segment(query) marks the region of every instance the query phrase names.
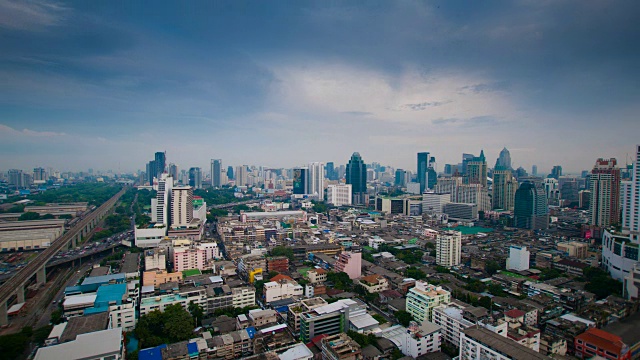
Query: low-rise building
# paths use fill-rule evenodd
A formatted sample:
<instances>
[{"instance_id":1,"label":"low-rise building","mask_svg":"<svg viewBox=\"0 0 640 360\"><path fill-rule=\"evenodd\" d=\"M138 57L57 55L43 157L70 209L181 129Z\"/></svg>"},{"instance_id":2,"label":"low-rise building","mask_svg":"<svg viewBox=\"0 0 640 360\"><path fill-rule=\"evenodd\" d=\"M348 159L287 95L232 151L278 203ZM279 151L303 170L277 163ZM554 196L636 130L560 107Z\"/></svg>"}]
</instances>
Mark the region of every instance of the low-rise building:
<instances>
[{"instance_id":1,"label":"low-rise building","mask_svg":"<svg viewBox=\"0 0 640 360\"><path fill-rule=\"evenodd\" d=\"M421 323L426 320L432 321L432 312L435 307L441 304L450 303L451 294L440 286L432 285L425 281L417 280L415 286L409 290L406 300L406 311L410 313L416 321Z\"/></svg>"},{"instance_id":2,"label":"low-rise building","mask_svg":"<svg viewBox=\"0 0 640 360\"><path fill-rule=\"evenodd\" d=\"M292 298L297 299L303 296L304 290L303 286L292 280L283 279L279 281L271 281L264 284L264 288L263 292L265 297L265 302L268 303L284 299Z\"/></svg>"},{"instance_id":3,"label":"low-rise building","mask_svg":"<svg viewBox=\"0 0 640 360\"><path fill-rule=\"evenodd\" d=\"M613 359L624 360L631 359L631 353L629 350L629 346L623 342L621 337L612 334L600 329L591 328L586 331L575 338L575 355L580 358L591 358L596 357L608 359Z\"/></svg>"},{"instance_id":4,"label":"low-rise building","mask_svg":"<svg viewBox=\"0 0 640 360\"><path fill-rule=\"evenodd\" d=\"M357 280L359 284L365 288L369 293L379 293L382 291L389 289L389 283L387 279L380 275L372 274L374 275L365 276Z\"/></svg>"},{"instance_id":5,"label":"low-rise building","mask_svg":"<svg viewBox=\"0 0 640 360\"><path fill-rule=\"evenodd\" d=\"M441 327L433 323L425 321L419 327L417 323L412 321L408 328L398 325L393 326L383 330L376 335L387 339L393 342L404 355L412 357L414 359L426 354L440 351L441 341Z\"/></svg>"},{"instance_id":6,"label":"low-rise building","mask_svg":"<svg viewBox=\"0 0 640 360\"><path fill-rule=\"evenodd\" d=\"M312 269L307 272L307 276L310 283L313 284L324 283L327 279L327 271L321 268L315 268L317 269Z\"/></svg>"},{"instance_id":7,"label":"low-rise building","mask_svg":"<svg viewBox=\"0 0 640 360\"><path fill-rule=\"evenodd\" d=\"M527 347L521 345L505 337L499 335L489 330L479 326L473 326L463 331L460 336L460 351L459 360L472 360L483 359L506 360L547 360L552 359Z\"/></svg>"},{"instance_id":8,"label":"low-rise building","mask_svg":"<svg viewBox=\"0 0 640 360\"><path fill-rule=\"evenodd\" d=\"M556 246L558 251L564 252L568 256L573 257L579 259L584 259L588 257L588 249L589 247L587 243L585 243L574 241L569 242L559 242Z\"/></svg>"},{"instance_id":9,"label":"low-rise building","mask_svg":"<svg viewBox=\"0 0 640 360\"><path fill-rule=\"evenodd\" d=\"M322 360L359 360L363 359L360 346L347 335L343 333L339 334L333 335L324 338L321 340L322 348Z\"/></svg>"}]
</instances>

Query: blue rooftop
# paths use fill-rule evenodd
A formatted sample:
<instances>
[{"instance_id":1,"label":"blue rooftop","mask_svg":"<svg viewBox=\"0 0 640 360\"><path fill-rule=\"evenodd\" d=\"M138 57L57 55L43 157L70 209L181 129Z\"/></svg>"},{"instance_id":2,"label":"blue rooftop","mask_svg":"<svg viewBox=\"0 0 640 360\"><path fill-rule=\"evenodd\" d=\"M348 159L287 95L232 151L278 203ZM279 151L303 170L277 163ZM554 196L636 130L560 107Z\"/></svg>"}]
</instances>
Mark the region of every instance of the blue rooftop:
<instances>
[{"instance_id":1,"label":"blue rooftop","mask_svg":"<svg viewBox=\"0 0 640 360\"><path fill-rule=\"evenodd\" d=\"M162 352L161 354L162 349L166 348L168 346L165 344L163 344L156 347L139 350L138 355L138 359L141 360L162 360Z\"/></svg>"},{"instance_id":2,"label":"blue rooftop","mask_svg":"<svg viewBox=\"0 0 640 360\"><path fill-rule=\"evenodd\" d=\"M86 315L108 311L110 305L114 304L118 305L122 304L122 300L126 297L127 291L127 286L124 282L120 284L103 285L99 287L96 293L96 299L92 308L85 309L84 314Z\"/></svg>"},{"instance_id":3,"label":"blue rooftop","mask_svg":"<svg viewBox=\"0 0 640 360\"><path fill-rule=\"evenodd\" d=\"M85 278L81 285L104 284L108 283L112 281L117 282L124 282L125 280L125 274L121 273L117 274L112 274L100 276L96 276L90 277Z\"/></svg>"},{"instance_id":4,"label":"blue rooftop","mask_svg":"<svg viewBox=\"0 0 640 360\"><path fill-rule=\"evenodd\" d=\"M188 343L187 346L188 352L190 356L196 355L199 353L198 348L196 343L195 342L193 343Z\"/></svg>"}]
</instances>

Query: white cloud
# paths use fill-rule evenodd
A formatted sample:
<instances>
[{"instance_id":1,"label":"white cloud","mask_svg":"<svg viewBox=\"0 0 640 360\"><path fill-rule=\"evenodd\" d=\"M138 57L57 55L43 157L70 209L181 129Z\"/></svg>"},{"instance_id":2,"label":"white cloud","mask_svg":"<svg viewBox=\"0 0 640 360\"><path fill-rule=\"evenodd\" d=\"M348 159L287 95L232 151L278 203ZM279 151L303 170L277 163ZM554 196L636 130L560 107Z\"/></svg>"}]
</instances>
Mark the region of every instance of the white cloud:
<instances>
[{"instance_id":1,"label":"white cloud","mask_svg":"<svg viewBox=\"0 0 640 360\"><path fill-rule=\"evenodd\" d=\"M0 124L0 135L16 136L35 137L55 137L66 136L67 134L60 132L43 131L39 131L28 129L18 130L3 124Z\"/></svg>"},{"instance_id":2,"label":"white cloud","mask_svg":"<svg viewBox=\"0 0 640 360\"><path fill-rule=\"evenodd\" d=\"M40 31L47 27L60 24L69 9L57 3L49 1L34 0L28 1L0 0L0 28L5 28L14 30L35 31Z\"/></svg>"}]
</instances>

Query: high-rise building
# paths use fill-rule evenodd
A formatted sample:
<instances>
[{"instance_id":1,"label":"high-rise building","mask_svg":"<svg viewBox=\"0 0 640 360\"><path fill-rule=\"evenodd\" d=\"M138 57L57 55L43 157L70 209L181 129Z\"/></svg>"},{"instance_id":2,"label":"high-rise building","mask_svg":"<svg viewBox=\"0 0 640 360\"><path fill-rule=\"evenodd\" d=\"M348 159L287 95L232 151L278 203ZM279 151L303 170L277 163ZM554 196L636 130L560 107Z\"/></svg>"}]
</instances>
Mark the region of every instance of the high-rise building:
<instances>
[{"instance_id":1,"label":"high-rise building","mask_svg":"<svg viewBox=\"0 0 640 360\"><path fill-rule=\"evenodd\" d=\"M462 175L466 175L467 168L468 162L472 161L475 157L473 154L462 153L462 163L458 165L461 165L461 171L460 171Z\"/></svg>"},{"instance_id":2,"label":"high-rise building","mask_svg":"<svg viewBox=\"0 0 640 360\"><path fill-rule=\"evenodd\" d=\"M609 159L603 159L599 158L596 162L592 170L590 179L591 185L590 219L590 224L599 227L607 227L611 225L618 225L620 221L620 170L617 166L617 162L615 158Z\"/></svg>"},{"instance_id":3,"label":"high-rise building","mask_svg":"<svg viewBox=\"0 0 640 360\"><path fill-rule=\"evenodd\" d=\"M500 167L493 170L493 190L492 205L493 209L500 209L508 211L513 210L515 197L515 193L517 190L517 180L514 178L510 169Z\"/></svg>"},{"instance_id":4,"label":"high-rise building","mask_svg":"<svg viewBox=\"0 0 640 360\"><path fill-rule=\"evenodd\" d=\"M461 260L461 232L455 231L446 231L438 234L436 240L436 263L441 266L450 267L459 265Z\"/></svg>"},{"instance_id":5,"label":"high-rise building","mask_svg":"<svg viewBox=\"0 0 640 360\"><path fill-rule=\"evenodd\" d=\"M367 175L367 168L362 158L358 152L354 152L349 162L346 167L346 183L352 185L352 204L359 205L367 205L368 201L366 177Z\"/></svg>"},{"instance_id":6,"label":"high-rise building","mask_svg":"<svg viewBox=\"0 0 640 360\"><path fill-rule=\"evenodd\" d=\"M512 169L510 153L506 147L504 147L502 151L500 153L498 158L496 162L496 168L501 167L507 169Z\"/></svg>"},{"instance_id":7,"label":"high-rise building","mask_svg":"<svg viewBox=\"0 0 640 360\"><path fill-rule=\"evenodd\" d=\"M510 251L506 266L507 270L511 270L522 271L529 269L530 253L526 247L511 245L510 247Z\"/></svg>"},{"instance_id":8,"label":"high-rise building","mask_svg":"<svg viewBox=\"0 0 640 360\"><path fill-rule=\"evenodd\" d=\"M464 175L464 184L480 184L485 187L487 186L487 168L486 159L483 150L481 150L480 156L469 159L463 157L463 165L466 161L466 167Z\"/></svg>"},{"instance_id":9,"label":"high-rise building","mask_svg":"<svg viewBox=\"0 0 640 360\"><path fill-rule=\"evenodd\" d=\"M157 178L156 168L155 161L151 161L146 164L147 183L148 182L152 186L154 182L154 178Z\"/></svg>"},{"instance_id":10,"label":"high-rise building","mask_svg":"<svg viewBox=\"0 0 640 360\"><path fill-rule=\"evenodd\" d=\"M221 187L222 185L222 160L220 159L211 159L211 183L212 187Z\"/></svg>"},{"instance_id":11,"label":"high-rise building","mask_svg":"<svg viewBox=\"0 0 640 360\"><path fill-rule=\"evenodd\" d=\"M326 178L330 180L337 180L338 178L336 171L336 169L333 162L327 162L325 169Z\"/></svg>"},{"instance_id":12,"label":"high-rise building","mask_svg":"<svg viewBox=\"0 0 640 360\"><path fill-rule=\"evenodd\" d=\"M155 160L154 158L156 169L156 177L159 177L159 174L165 173L166 169L166 152L156 152L155 155Z\"/></svg>"},{"instance_id":13,"label":"high-rise building","mask_svg":"<svg viewBox=\"0 0 640 360\"><path fill-rule=\"evenodd\" d=\"M172 188L171 209L172 218L171 216L172 227L180 227L187 226L193 221L193 189L189 186L180 186Z\"/></svg>"},{"instance_id":14,"label":"high-rise building","mask_svg":"<svg viewBox=\"0 0 640 360\"><path fill-rule=\"evenodd\" d=\"M417 182L420 183L420 193L423 193L427 187L427 174L430 157L429 159L429 152L421 152L417 154Z\"/></svg>"},{"instance_id":15,"label":"high-rise building","mask_svg":"<svg viewBox=\"0 0 640 360\"><path fill-rule=\"evenodd\" d=\"M404 187L406 183L405 182L405 171L402 169L396 169L395 174L395 178L394 185L400 187Z\"/></svg>"},{"instance_id":16,"label":"high-rise building","mask_svg":"<svg viewBox=\"0 0 640 360\"><path fill-rule=\"evenodd\" d=\"M234 170L232 166L228 166L226 174L229 181L230 180L234 180Z\"/></svg>"},{"instance_id":17,"label":"high-rise building","mask_svg":"<svg viewBox=\"0 0 640 360\"><path fill-rule=\"evenodd\" d=\"M309 183L308 179L309 175L309 168L293 168L293 194L297 194L300 195L305 194L309 194Z\"/></svg>"},{"instance_id":18,"label":"high-rise building","mask_svg":"<svg viewBox=\"0 0 640 360\"><path fill-rule=\"evenodd\" d=\"M520 186L515 195L514 216L514 227L534 230L541 229L548 229L549 218L548 211L547 199L543 189L528 181L524 181Z\"/></svg>"},{"instance_id":19,"label":"high-rise building","mask_svg":"<svg viewBox=\"0 0 640 360\"><path fill-rule=\"evenodd\" d=\"M327 202L336 206L352 205L352 186L349 184L333 184L328 186L327 191Z\"/></svg>"},{"instance_id":20,"label":"high-rise building","mask_svg":"<svg viewBox=\"0 0 640 360\"><path fill-rule=\"evenodd\" d=\"M552 171L549 177L556 179L556 180L560 178L561 175L562 177L562 166L558 165L554 166L553 165Z\"/></svg>"},{"instance_id":21,"label":"high-rise building","mask_svg":"<svg viewBox=\"0 0 640 360\"><path fill-rule=\"evenodd\" d=\"M23 171L18 169L10 169L8 172L8 183L10 187L13 187L17 189L19 188L23 188L25 187L24 182Z\"/></svg>"},{"instance_id":22,"label":"high-rise building","mask_svg":"<svg viewBox=\"0 0 640 360\"><path fill-rule=\"evenodd\" d=\"M168 167L168 172L171 177L175 180L178 179L178 168L176 164L170 163Z\"/></svg>"},{"instance_id":23,"label":"high-rise building","mask_svg":"<svg viewBox=\"0 0 640 360\"><path fill-rule=\"evenodd\" d=\"M47 174L44 168L38 167L40 168L34 168L33 175L33 180L39 182L43 182L47 180Z\"/></svg>"},{"instance_id":24,"label":"high-rise building","mask_svg":"<svg viewBox=\"0 0 640 360\"><path fill-rule=\"evenodd\" d=\"M309 163L308 194L317 195L318 200L324 200L324 182L325 176L324 172L325 168L324 164L320 162Z\"/></svg>"},{"instance_id":25,"label":"high-rise building","mask_svg":"<svg viewBox=\"0 0 640 360\"><path fill-rule=\"evenodd\" d=\"M247 167L246 165L242 165L240 166L236 166L234 177L236 186L246 186L248 181L248 176Z\"/></svg>"},{"instance_id":26,"label":"high-rise building","mask_svg":"<svg viewBox=\"0 0 640 360\"><path fill-rule=\"evenodd\" d=\"M155 199L151 199L152 215L152 221L156 223L160 223L166 226L170 226L169 211L169 207L171 199L171 195L173 186L173 179L167 174L161 174L160 178L157 181L157 191Z\"/></svg>"},{"instance_id":27,"label":"high-rise building","mask_svg":"<svg viewBox=\"0 0 640 360\"><path fill-rule=\"evenodd\" d=\"M532 165L532 176L537 176L538 172L538 168L537 165Z\"/></svg>"},{"instance_id":28,"label":"high-rise building","mask_svg":"<svg viewBox=\"0 0 640 360\"><path fill-rule=\"evenodd\" d=\"M444 209L444 205L451 202L451 193L446 193L426 192L422 194L422 213L432 215L437 215L442 214Z\"/></svg>"},{"instance_id":29,"label":"high-rise building","mask_svg":"<svg viewBox=\"0 0 640 360\"><path fill-rule=\"evenodd\" d=\"M451 298L450 292L445 290L440 286L433 285L421 280L417 280L414 287L409 290L406 299L406 311L412 315L413 319L420 323L427 321L432 321L432 317L433 309L441 304L445 304L450 302Z\"/></svg>"},{"instance_id":30,"label":"high-rise building","mask_svg":"<svg viewBox=\"0 0 640 360\"><path fill-rule=\"evenodd\" d=\"M194 189L201 189L202 187L202 172L200 168L198 167L193 167L189 169L189 186L190 186Z\"/></svg>"},{"instance_id":31,"label":"high-rise building","mask_svg":"<svg viewBox=\"0 0 640 360\"><path fill-rule=\"evenodd\" d=\"M622 227L624 231L630 231L632 241L639 242L640 238L640 145L636 145L636 158L632 170L632 177L631 184L626 194L625 199L623 202L623 220Z\"/></svg>"}]
</instances>

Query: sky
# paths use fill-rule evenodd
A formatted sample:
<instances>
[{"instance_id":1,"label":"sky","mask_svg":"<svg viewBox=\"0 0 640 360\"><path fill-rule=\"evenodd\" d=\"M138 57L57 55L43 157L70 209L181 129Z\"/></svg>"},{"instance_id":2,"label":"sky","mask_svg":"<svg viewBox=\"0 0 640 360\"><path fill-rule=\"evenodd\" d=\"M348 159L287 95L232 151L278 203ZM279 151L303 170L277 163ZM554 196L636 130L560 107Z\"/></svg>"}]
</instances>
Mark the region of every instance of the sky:
<instances>
[{"instance_id":1,"label":"sky","mask_svg":"<svg viewBox=\"0 0 640 360\"><path fill-rule=\"evenodd\" d=\"M208 171L211 158L221 158L224 166L241 164L290 167L318 161L345 164L356 150L364 160L415 171L417 152L427 151L436 157L439 170L461 161L461 154L484 152L491 167L503 147L510 149L513 166L529 170L534 163L542 174L559 164L569 173L591 168L597 158L616 157L622 165L640 139L640 25L639 1L529 0L501 1L203 1L173 2L0 0L0 169L48 166L61 170L111 169L124 172L143 169L156 151L167 151L167 160L182 169L197 166Z\"/></svg>"}]
</instances>

